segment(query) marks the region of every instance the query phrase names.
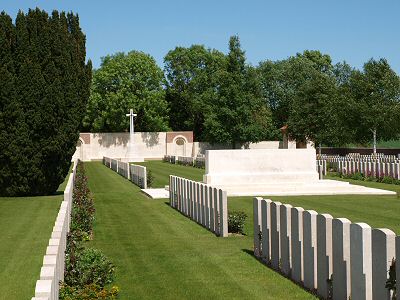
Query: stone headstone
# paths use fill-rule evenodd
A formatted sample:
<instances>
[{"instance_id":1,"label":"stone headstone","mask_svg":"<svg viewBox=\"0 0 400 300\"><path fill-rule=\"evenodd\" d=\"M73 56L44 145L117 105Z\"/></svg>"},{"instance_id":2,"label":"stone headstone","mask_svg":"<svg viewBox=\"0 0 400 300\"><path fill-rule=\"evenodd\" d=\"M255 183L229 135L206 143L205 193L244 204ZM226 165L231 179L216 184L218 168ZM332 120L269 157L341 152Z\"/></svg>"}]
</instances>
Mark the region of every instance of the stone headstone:
<instances>
[{"instance_id":1,"label":"stone headstone","mask_svg":"<svg viewBox=\"0 0 400 300\"><path fill-rule=\"evenodd\" d=\"M296 282L301 283L304 277L303 270L303 213L304 209L300 207L295 207L291 209L291 239L292 261L292 279Z\"/></svg>"},{"instance_id":2,"label":"stone headstone","mask_svg":"<svg viewBox=\"0 0 400 300\"><path fill-rule=\"evenodd\" d=\"M280 228L280 206L283 204L279 202L272 202L270 208L271 206L271 265L274 269L278 270L279 269L280 257L280 232L279 234Z\"/></svg>"},{"instance_id":3,"label":"stone headstone","mask_svg":"<svg viewBox=\"0 0 400 300\"><path fill-rule=\"evenodd\" d=\"M332 286L333 284L333 300L339 300L348 299L350 296L351 287L350 284L350 226L351 222L347 219L343 218L334 218L332 221L332 243L333 247L332 251L333 277Z\"/></svg>"},{"instance_id":4,"label":"stone headstone","mask_svg":"<svg viewBox=\"0 0 400 300\"><path fill-rule=\"evenodd\" d=\"M270 243L271 239L271 230L270 209L270 205L272 201L268 199L263 199L261 202L261 213L262 217L261 221L262 241L262 253L261 257L268 263L270 262L270 257L271 247Z\"/></svg>"},{"instance_id":5,"label":"stone headstone","mask_svg":"<svg viewBox=\"0 0 400 300\"><path fill-rule=\"evenodd\" d=\"M261 204L262 198L260 197L254 197L253 200L253 206L254 226L253 230L254 234L254 254L256 257L260 257L261 253L261 242L260 238L261 230L260 224L261 226Z\"/></svg>"},{"instance_id":6,"label":"stone headstone","mask_svg":"<svg viewBox=\"0 0 400 300\"><path fill-rule=\"evenodd\" d=\"M351 300L372 300L372 231L370 225L363 223L350 224L350 241L351 281Z\"/></svg>"},{"instance_id":7,"label":"stone headstone","mask_svg":"<svg viewBox=\"0 0 400 300\"><path fill-rule=\"evenodd\" d=\"M280 246L281 268L282 272L287 276L291 273L291 251L290 247L291 231L291 210L292 206L288 204L284 204L280 206Z\"/></svg>"},{"instance_id":8,"label":"stone headstone","mask_svg":"<svg viewBox=\"0 0 400 300\"><path fill-rule=\"evenodd\" d=\"M317 217L317 284L318 288L317 291L319 295L325 299L327 299L329 295L329 280L331 280L332 270L332 223L333 217L328 214L318 214Z\"/></svg>"},{"instance_id":9,"label":"stone headstone","mask_svg":"<svg viewBox=\"0 0 400 300\"><path fill-rule=\"evenodd\" d=\"M317 254L316 231L316 222L317 212L312 210L308 210L303 212L303 255L304 277L304 286L310 289L317 289Z\"/></svg>"},{"instance_id":10,"label":"stone headstone","mask_svg":"<svg viewBox=\"0 0 400 300\"><path fill-rule=\"evenodd\" d=\"M392 263L392 261L395 257L395 240L396 236L394 232L388 229L372 229L372 298L374 299L391 300L391 294L389 290L385 288L386 282L388 278L388 272Z\"/></svg>"}]
</instances>

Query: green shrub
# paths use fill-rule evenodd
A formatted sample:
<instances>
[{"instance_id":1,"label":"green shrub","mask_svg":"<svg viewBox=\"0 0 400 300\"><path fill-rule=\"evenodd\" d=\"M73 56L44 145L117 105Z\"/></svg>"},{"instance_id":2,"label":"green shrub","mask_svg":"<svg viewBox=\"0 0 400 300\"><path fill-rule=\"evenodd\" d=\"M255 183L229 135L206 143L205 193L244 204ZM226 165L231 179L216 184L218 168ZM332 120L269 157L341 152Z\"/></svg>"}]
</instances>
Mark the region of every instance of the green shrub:
<instances>
[{"instance_id":1,"label":"green shrub","mask_svg":"<svg viewBox=\"0 0 400 300\"><path fill-rule=\"evenodd\" d=\"M390 291L393 291L394 294L392 299L397 299L396 281L396 261L397 260L393 259L389 271L389 278L387 279L385 287Z\"/></svg>"},{"instance_id":2,"label":"green shrub","mask_svg":"<svg viewBox=\"0 0 400 300\"><path fill-rule=\"evenodd\" d=\"M228 214L228 231L232 233L235 233L244 234L243 229L244 229L244 225L247 218L247 216L244 212L240 211L230 211Z\"/></svg>"},{"instance_id":3,"label":"green shrub","mask_svg":"<svg viewBox=\"0 0 400 300\"><path fill-rule=\"evenodd\" d=\"M147 172L147 188L153 187L152 186L154 182L154 178L155 179L153 175L151 170L148 169Z\"/></svg>"},{"instance_id":4,"label":"green shrub","mask_svg":"<svg viewBox=\"0 0 400 300\"><path fill-rule=\"evenodd\" d=\"M87 285L82 288L73 287L66 284L62 283L60 287L59 298L61 300L91 300L95 299L110 300L117 299L119 292L119 288L115 286L110 289L104 288L94 284Z\"/></svg>"},{"instance_id":5,"label":"green shrub","mask_svg":"<svg viewBox=\"0 0 400 300\"><path fill-rule=\"evenodd\" d=\"M95 211L93 198L88 187L87 179L83 163L80 161L78 161L73 191L73 203L71 215L72 220L71 223L71 230L72 232L77 230L85 232L89 236L91 235L93 227L94 219L95 219L94 215Z\"/></svg>"}]
</instances>

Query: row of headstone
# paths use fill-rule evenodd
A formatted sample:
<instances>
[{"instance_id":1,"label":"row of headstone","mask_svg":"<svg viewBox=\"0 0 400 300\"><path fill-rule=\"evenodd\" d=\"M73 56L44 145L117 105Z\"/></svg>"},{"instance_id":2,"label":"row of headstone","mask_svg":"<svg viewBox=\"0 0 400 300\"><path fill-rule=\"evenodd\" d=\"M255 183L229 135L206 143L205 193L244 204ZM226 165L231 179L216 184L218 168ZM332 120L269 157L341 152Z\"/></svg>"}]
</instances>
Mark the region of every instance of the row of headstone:
<instances>
[{"instance_id":1,"label":"row of headstone","mask_svg":"<svg viewBox=\"0 0 400 300\"><path fill-rule=\"evenodd\" d=\"M205 157L198 157L194 158L192 157L178 156L164 155L163 161L168 162L174 164L178 164L196 167L199 168L205 168Z\"/></svg>"},{"instance_id":2,"label":"row of headstone","mask_svg":"<svg viewBox=\"0 0 400 300\"><path fill-rule=\"evenodd\" d=\"M376 177L378 178L386 176L394 178L400 180L400 163L371 162L351 161L339 161L335 164L333 164L333 169L339 172L347 175L357 173L361 173L365 176L370 177Z\"/></svg>"},{"instance_id":3,"label":"row of headstone","mask_svg":"<svg viewBox=\"0 0 400 300\"><path fill-rule=\"evenodd\" d=\"M103 164L129 180L138 186L143 189L147 189L147 171L146 167L138 165L130 164L126 162L122 162L118 160L106 157L103 157Z\"/></svg>"},{"instance_id":4,"label":"row of headstone","mask_svg":"<svg viewBox=\"0 0 400 300\"><path fill-rule=\"evenodd\" d=\"M40 279L36 281L35 291L35 295L32 300L59 300L59 282L64 280L65 254L67 239L67 235L70 229L72 201L74 183L77 161L75 161L72 173L69 176L64 193L64 199L61 204L51 235L43 260L43 264L40 271Z\"/></svg>"},{"instance_id":5,"label":"row of headstone","mask_svg":"<svg viewBox=\"0 0 400 300\"><path fill-rule=\"evenodd\" d=\"M169 186L170 192L170 206L178 210L184 215L200 224L216 234L216 235L224 237L228 236L228 226L227 195L226 191L198 182L170 175L170 182Z\"/></svg>"},{"instance_id":6,"label":"row of headstone","mask_svg":"<svg viewBox=\"0 0 400 300\"><path fill-rule=\"evenodd\" d=\"M392 300L393 290L386 288L386 284L392 264L396 257L400 257L400 237L396 237L395 233L388 229L373 229L365 223L352 223L346 218L334 218L328 214L319 214L312 210L306 210L286 204L256 197L253 201L254 215L254 255L264 262L310 290L314 290L323 299L335 299ZM400 275L400 264L396 263L396 273ZM397 291L400 291L400 282L397 280Z\"/></svg>"},{"instance_id":7,"label":"row of headstone","mask_svg":"<svg viewBox=\"0 0 400 300\"><path fill-rule=\"evenodd\" d=\"M349 156L329 155L325 155L317 156L317 159L327 160L329 162L334 162L347 160L362 161L367 161L375 162L373 161L386 162L399 162L400 160L400 153L398 156L392 155L369 155Z\"/></svg>"}]
</instances>

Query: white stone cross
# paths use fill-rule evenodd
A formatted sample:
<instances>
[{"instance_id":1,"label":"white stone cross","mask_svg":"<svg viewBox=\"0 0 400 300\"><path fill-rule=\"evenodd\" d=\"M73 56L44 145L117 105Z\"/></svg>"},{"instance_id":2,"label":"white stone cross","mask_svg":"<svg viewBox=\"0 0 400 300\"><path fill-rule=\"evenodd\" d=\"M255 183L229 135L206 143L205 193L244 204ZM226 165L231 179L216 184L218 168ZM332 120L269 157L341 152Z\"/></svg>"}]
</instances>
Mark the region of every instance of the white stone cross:
<instances>
[{"instance_id":1,"label":"white stone cross","mask_svg":"<svg viewBox=\"0 0 400 300\"><path fill-rule=\"evenodd\" d=\"M133 113L133 109L130 109L130 113L125 115L129 117L130 117L130 134L133 135L134 131L134 117L135 117L138 115Z\"/></svg>"},{"instance_id":2,"label":"white stone cross","mask_svg":"<svg viewBox=\"0 0 400 300\"><path fill-rule=\"evenodd\" d=\"M134 117L135 117L138 115L133 113L133 109L130 109L130 113L125 115L129 117L130 117L130 136L128 149L128 153L127 157L133 157L134 153L133 145L134 139Z\"/></svg>"}]
</instances>

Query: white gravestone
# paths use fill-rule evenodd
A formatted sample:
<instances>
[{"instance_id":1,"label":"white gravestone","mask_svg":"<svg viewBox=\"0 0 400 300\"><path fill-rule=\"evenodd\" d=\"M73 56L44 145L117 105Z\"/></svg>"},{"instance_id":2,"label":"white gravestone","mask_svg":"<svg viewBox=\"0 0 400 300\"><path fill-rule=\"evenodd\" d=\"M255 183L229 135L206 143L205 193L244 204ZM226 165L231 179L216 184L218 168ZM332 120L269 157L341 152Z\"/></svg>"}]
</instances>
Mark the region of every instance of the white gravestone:
<instances>
[{"instance_id":1,"label":"white gravestone","mask_svg":"<svg viewBox=\"0 0 400 300\"><path fill-rule=\"evenodd\" d=\"M253 199L253 206L254 226L254 230L253 228L254 236L254 254L256 257L260 257L261 251L261 243L260 236L261 230L260 226L261 222L261 204L262 198L260 197L256 197L254 198Z\"/></svg>"},{"instance_id":2,"label":"white gravestone","mask_svg":"<svg viewBox=\"0 0 400 300\"><path fill-rule=\"evenodd\" d=\"M319 214L317 217L317 278L318 294L325 299L328 299L329 289L328 280L332 279L331 278L332 272L332 223L333 217L328 214Z\"/></svg>"},{"instance_id":3,"label":"white gravestone","mask_svg":"<svg viewBox=\"0 0 400 300\"><path fill-rule=\"evenodd\" d=\"M332 243L333 247L332 251L333 263L333 300L339 300L348 299L350 296L351 287L350 284L350 226L351 222L347 219L343 218L336 218L332 220Z\"/></svg>"},{"instance_id":4,"label":"white gravestone","mask_svg":"<svg viewBox=\"0 0 400 300\"><path fill-rule=\"evenodd\" d=\"M293 207L291 213L291 239L292 261L292 279L296 282L301 283L304 277L303 268L303 213L304 209L300 207Z\"/></svg>"},{"instance_id":5,"label":"white gravestone","mask_svg":"<svg viewBox=\"0 0 400 300\"><path fill-rule=\"evenodd\" d=\"M316 231L316 222L317 212L312 210L308 210L303 212L303 255L304 277L304 284L306 288L313 289L317 289L317 254Z\"/></svg>"},{"instance_id":6,"label":"white gravestone","mask_svg":"<svg viewBox=\"0 0 400 300\"><path fill-rule=\"evenodd\" d=\"M279 235L280 229L280 212L279 214L281 204L283 203L277 202L272 202L270 208L271 206L271 264L274 269L279 270L280 254L280 233Z\"/></svg>"},{"instance_id":7,"label":"white gravestone","mask_svg":"<svg viewBox=\"0 0 400 300\"><path fill-rule=\"evenodd\" d=\"M351 276L351 300L372 300L372 245L371 241L372 235L372 228L367 224L361 223L350 224L350 246Z\"/></svg>"},{"instance_id":8,"label":"white gravestone","mask_svg":"<svg viewBox=\"0 0 400 300\"><path fill-rule=\"evenodd\" d=\"M271 229L270 210L270 206L272 201L268 199L263 199L261 202L261 213L262 217L261 220L262 242L262 254L261 256L263 260L267 263L271 262L270 261L271 245L270 246L271 236Z\"/></svg>"},{"instance_id":9,"label":"white gravestone","mask_svg":"<svg viewBox=\"0 0 400 300\"><path fill-rule=\"evenodd\" d=\"M392 263L393 258L395 258L395 240L396 236L394 232L388 229L372 229L372 294L372 298L375 299L389 300L392 299L390 291L385 287L388 276L388 272Z\"/></svg>"},{"instance_id":10,"label":"white gravestone","mask_svg":"<svg viewBox=\"0 0 400 300\"><path fill-rule=\"evenodd\" d=\"M281 268L282 271L287 277L290 273L291 269L291 252L290 248L291 226L291 210L292 206L288 204L283 204L280 208L280 246Z\"/></svg>"}]
</instances>

